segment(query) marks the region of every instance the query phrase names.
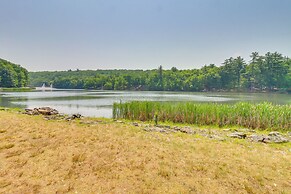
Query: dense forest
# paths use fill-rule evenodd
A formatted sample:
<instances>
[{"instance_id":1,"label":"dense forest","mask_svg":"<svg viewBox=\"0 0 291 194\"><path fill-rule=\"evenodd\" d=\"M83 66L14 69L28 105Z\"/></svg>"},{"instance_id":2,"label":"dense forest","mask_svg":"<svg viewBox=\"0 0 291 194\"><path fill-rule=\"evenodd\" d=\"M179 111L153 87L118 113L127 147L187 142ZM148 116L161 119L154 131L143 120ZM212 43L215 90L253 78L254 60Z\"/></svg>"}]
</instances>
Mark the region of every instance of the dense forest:
<instances>
[{"instance_id":1,"label":"dense forest","mask_svg":"<svg viewBox=\"0 0 291 194\"><path fill-rule=\"evenodd\" d=\"M28 71L24 68L19 65L17 65L8 61L4 60L0 58L0 87L10 88L19 87L23 87L27 86L28 82Z\"/></svg>"},{"instance_id":2,"label":"dense forest","mask_svg":"<svg viewBox=\"0 0 291 194\"><path fill-rule=\"evenodd\" d=\"M31 86L41 86L44 82L48 85L52 84L56 88L81 89L95 89L118 90L147 90L170 91L260 91L265 90L269 91L280 90L286 91L291 89L291 60L279 53L275 52L273 53L269 52L264 55L260 55L257 51L250 54L251 59L248 63L241 57L232 58L226 59L220 67L213 64L207 65L199 69L180 70L173 66L170 70L164 70L161 66L153 70L87 70L83 71L79 70L75 70L48 72L30 72L30 82Z\"/></svg>"}]
</instances>

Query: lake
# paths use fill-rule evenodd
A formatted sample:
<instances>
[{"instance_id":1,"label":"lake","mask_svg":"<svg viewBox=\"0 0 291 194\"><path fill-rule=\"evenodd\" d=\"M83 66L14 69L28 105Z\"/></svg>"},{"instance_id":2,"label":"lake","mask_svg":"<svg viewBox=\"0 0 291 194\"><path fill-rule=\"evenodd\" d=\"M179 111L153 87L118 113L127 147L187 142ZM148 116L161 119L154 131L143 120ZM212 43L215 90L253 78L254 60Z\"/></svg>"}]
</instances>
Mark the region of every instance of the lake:
<instances>
[{"instance_id":1,"label":"lake","mask_svg":"<svg viewBox=\"0 0 291 194\"><path fill-rule=\"evenodd\" d=\"M164 92L142 91L99 91L77 90L55 90L49 91L17 92L0 92L0 106L5 107L33 108L47 106L57 109L60 113L70 114L79 113L85 116L112 118L112 104L115 102L123 102L136 100L147 101L183 101L206 102L228 103L232 103L240 101L259 102L266 101L278 104L291 104L291 95L286 94L260 93L227 93L219 92L221 93L175 92Z\"/></svg>"}]
</instances>

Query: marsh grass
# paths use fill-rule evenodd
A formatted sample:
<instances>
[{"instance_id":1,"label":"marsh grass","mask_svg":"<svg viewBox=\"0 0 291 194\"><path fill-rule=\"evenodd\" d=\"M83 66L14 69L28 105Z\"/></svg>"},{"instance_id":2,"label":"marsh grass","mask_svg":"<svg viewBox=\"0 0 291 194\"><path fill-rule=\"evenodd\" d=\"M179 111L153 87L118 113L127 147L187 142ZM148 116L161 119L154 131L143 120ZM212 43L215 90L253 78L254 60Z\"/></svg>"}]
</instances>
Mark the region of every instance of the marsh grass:
<instances>
[{"instance_id":1,"label":"marsh grass","mask_svg":"<svg viewBox=\"0 0 291 194\"><path fill-rule=\"evenodd\" d=\"M221 127L224 126L239 126L256 129L270 129L286 131L291 130L291 105L276 105L266 102L258 104L254 104L245 102L241 102L234 104L201 103L188 102L184 103L162 102L136 101L123 103L114 103L113 108L113 117L126 119L146 121L152 121L157 114L158 121L164 122L185 123L199 125L199 126L206 125L213 125Z\"/></svg>"}]
</instances>

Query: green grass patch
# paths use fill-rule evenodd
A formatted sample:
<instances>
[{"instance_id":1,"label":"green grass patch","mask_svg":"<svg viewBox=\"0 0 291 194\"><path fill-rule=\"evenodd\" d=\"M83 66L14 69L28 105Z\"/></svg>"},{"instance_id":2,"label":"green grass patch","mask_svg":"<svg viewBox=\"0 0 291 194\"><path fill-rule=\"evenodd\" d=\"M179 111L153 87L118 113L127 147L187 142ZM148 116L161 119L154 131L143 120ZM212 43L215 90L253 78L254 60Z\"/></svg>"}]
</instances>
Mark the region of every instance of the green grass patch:
<instances>
[{"instance_id":1,"label":"green grass patch","mask_svg":"<svg viewBox=\"0 0 291 194\"><path fill-rule=\"evenodd\" d=\"M0 92L30 92L34 90L35 90L35 88L25 87L21 88L0 88Z\"/></svg>"},{"instance_id":2,"label":"green grass patch","mask_svg":"<svg viewBox=\"0 0 291 194\"><path fill-rule=\"evenodd\" d=\"M221 127L232 126L237 126L255 129L287 131L291 130L291 105L277 105L265 102L258 104L254 104L245 102L241 102L234 104L201 103L188 102L184 103L162 102L136 101L123 103L114 103L113 108L113 117L116 119L125 119L145 121L152 121L157 118L159 122L168 122L188 124L192 124L200 126L205 126L209 125Z\"/></svg>"}]
</instances>

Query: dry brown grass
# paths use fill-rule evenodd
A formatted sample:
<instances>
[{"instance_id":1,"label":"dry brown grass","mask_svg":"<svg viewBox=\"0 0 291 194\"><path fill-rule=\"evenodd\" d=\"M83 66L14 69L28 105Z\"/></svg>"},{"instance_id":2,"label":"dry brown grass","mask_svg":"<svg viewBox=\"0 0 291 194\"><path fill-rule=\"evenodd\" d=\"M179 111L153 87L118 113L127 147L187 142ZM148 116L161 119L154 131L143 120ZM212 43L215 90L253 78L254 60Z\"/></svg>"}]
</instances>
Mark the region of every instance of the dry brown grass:
<instances>
[{"instance_id":1,"label":"dry brown grass","mask_svg":"<svg viewBox=\"0 0 291 194\"><path fill-rule=\"evenodd\" d=\"M291 193L291 154L289 145L275 146L258 143L252 143L238 140L223 142L201 138L179 133L173 134L149 133L132 126L118 123L96 124L92 126L79 124L75 122L57 121L46 121L39 117L33 117L6 112L0 112L0 193Z\"/></svg>"}]
</instances>

